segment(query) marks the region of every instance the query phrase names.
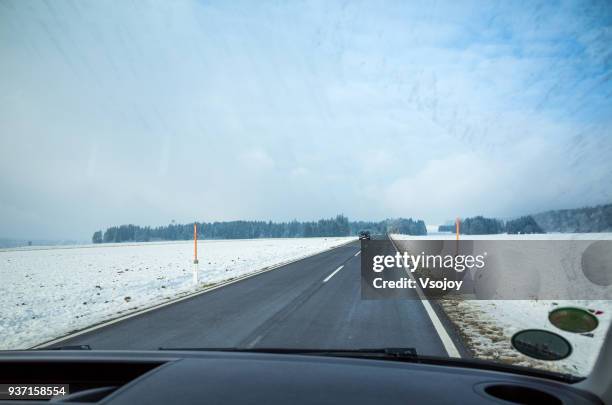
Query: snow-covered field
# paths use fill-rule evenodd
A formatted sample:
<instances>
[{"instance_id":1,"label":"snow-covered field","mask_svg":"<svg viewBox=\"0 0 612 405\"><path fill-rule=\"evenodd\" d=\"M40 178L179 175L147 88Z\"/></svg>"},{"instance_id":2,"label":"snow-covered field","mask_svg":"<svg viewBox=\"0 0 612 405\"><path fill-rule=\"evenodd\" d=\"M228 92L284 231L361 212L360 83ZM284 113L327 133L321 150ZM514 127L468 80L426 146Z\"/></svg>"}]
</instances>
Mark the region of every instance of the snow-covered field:
<instances>
[{"instance_id":1,"label":"snow-covered field","mask_svg":"<svg viewBox=\"0 0 612 405\"><path fill-rule=\"evenodd\" d=\"M14 349L27 348L70 332L190 293L209 285L250 273L273 265L303 257L345 243L355 238L308 238L200 241L198 245L200 287L195 287L192 282L193 260L193 242L118 244L0 250L0 349Z\"/></svg>"},{"instance_id":2,"label":"snow-covered field","mask_svg":"<svg viewBox=\"0 0 612 405\"><path fill-rule=\"evenodd\" d=\"M500 361L513 364L530 366L577 375L587 375L593 366L612 320L612 302L601 300L480 300L441 300L440 303L449 318L456 326L470 349L477 358ZM573 345L573 354L565 360L554 362L537 361L522 355L511 347L510 340L513 334L521 330L533 328L549 330L565 337ZM595 311L603 311L598 316L600 324L590 335L569 333L559 330L548 321L548 314L552 310L563 306L573 306ZM550 233L535 235L461 235L461 239L468 240L612 240L612 233ZM395 241L419 239L455 239L455 234L432 232L426 236L420 237L405 235L391 235Z\"/></svg>"}]
</instances>

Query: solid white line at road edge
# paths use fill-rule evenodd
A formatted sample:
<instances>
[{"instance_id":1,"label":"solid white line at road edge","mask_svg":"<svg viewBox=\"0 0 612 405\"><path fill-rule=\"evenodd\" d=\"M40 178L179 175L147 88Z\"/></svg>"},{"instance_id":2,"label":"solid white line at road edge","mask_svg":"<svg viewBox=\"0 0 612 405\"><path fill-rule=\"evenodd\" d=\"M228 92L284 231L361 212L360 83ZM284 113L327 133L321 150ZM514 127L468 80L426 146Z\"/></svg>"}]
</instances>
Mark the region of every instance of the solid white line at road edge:
<instances>
[{"instance_id":1,"label":"solid white line at road edge","mask_svg":"<svg viewBox=\"0 0 612 405\"><path fill-rule=\"evenodd\" d=\"M438 334L449 357L457 358L461 358L459 351L452 340L439 318L437 314L424 294L408 268L403 268L415 284L417 293L435 329ZM390 236L389 239L395 248L397 252L400 252L392 238Z\"/></svg>"},{"instance_id":2,"label":"solid white line at road edge","mask_svg":"<svg viewBox=\"0 0 612 405\"><path fill-rule=\"evenodd\" d=\"M341 265L333 272L323 280L323 283L325 283L330 279L339 271L345 266L343 265Z\"/></svg>"}]
</instances>

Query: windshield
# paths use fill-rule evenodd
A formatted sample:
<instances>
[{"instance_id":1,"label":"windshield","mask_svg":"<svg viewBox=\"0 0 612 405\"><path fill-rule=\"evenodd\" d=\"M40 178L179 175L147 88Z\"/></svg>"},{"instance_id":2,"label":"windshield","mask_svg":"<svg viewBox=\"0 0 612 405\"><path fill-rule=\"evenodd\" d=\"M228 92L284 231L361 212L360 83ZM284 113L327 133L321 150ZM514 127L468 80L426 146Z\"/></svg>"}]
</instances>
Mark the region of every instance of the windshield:
<instances>
[{"instance_id":1,"label":"windshield","mask_svg":"<svg viewBox=\"0 0 612 405\"><path fill-rule=\"evenodd\" d=\"M612 291L612 9L607 2L384 2L299 2L3 0L0 7L0 350L88 345L93 349L153 350L171 348L414 349L417 355L482 360L583 376L589 374L610 324Z\"/></svg>"}]
</instances>

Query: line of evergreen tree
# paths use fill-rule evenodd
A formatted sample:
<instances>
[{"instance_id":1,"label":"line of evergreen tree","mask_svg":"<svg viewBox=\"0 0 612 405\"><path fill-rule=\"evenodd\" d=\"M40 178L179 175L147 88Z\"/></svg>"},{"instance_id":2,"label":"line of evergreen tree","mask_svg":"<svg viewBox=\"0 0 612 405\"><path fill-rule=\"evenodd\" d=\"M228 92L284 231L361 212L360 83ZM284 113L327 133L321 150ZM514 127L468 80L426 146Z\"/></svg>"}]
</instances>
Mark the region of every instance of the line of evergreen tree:
<instances>
[{"instance_id":1,"label":"line of evergreen tree","mask_svg":"<svg viewBox=\"0 0 612 405\"><path fill-rule=\"evenodd\" d=\"M531 233L546 233L538 225L531 215L521 217L504 222L504 221L493 218L487 218L480 216L465 218L461 223L459 227L459 233L466 235L492 235L500 233L522 234ZM449 225L442 225L438 226L438 232L449 232L456 233L456 228L454 223Z\"/></svg>"},{"instance_id":2,"label":"line of evergreen tree","mask_svg":"<svg viewBox=\"0 0 612 405\"><path fill-rule=\"evenodd\" d=\"M524 234L554 232L577 233L604 232L612 232L612 204L605 204L592 207L587 207L572 209L552 210L532 215L525 216L504 222L499 220L480 216L465 219L461 224L460 230L461 234L492 234L506 232L510 234ZM456 232L454 223L438 226L438 232Z\"/></svg>"},{"instance_id":3,"label":"line of evergreen tree","mask_svg":"<svg viewBox=\"0 0 612 405\"><path fill-rule=\"evenodd\" d=\"M605 204L592 207L586 207L574 209L551 210L533 215L533 218L542 229L547 232L568 232L573 233L596 232L612 232L612 204Z\"/></svg>"},{"instance_id":4,"label":"line of evergreen tree","mask_svg":"<svg viewBox=\"0 0 612 405\"><path fill-rule=\"evenodd\" d=\"M507 221L505 225L507 234L538 234L545 233L532 216L522 216L522 217L512 220Z\"/></svg>"},{"instance_id":5,"label":"line of evergreen tree","mask_svg":"<svg viewBox=\"0 0 612 405\"><path fill-rule=\"evenodd\" d=\"M351 235L356 235L361 231L368 231L372 234L379 234L394 233L412 235L426 235L427 231L425 223L423 220L414 220L411 218L397 218L395 219L387 219L379 222L367 221L358 221L350 222L351 231Z\"/></svg>"},{"instance_id":6,"label":"line of evergreen tree","mask_svg":"<svg viewBox=\"0 0 612 405\"><path fill-rule=\"evenodd\" d=\"M491 218L487 218L480 216L475 216L477 217L467 218L461 221L460 226L460 233L468 235L496 234L505 233L505 228L503 222L497 219Z\"/></svg>"},{"instance_id":7,"label":"line of evergreen tree","mask_svg":"<svg viewBox=\"0 0 612 405\"><path fill-rule=\"evenodd\" d=\"M481 216L477 216L464 219L460 223L460 233L468 235L480 235L505 233L514 234L524 234L545 233L538 225L532 216L525 216L505 222L494 218L488 218ZM456 224L449 224L447 225L441 225L437 228L439 232L456 232Z\"/></svg>"},{"instance_id":8,"label":"line of evergreen tree","mask_svg":"<svg viewBox=\"0 0 612 405\"><path fill-rule=\"evenodd\" d=\"M376 222L367 222L361 221L351 222L343 215L339 215L334 218L302 222L296 220L288 222L252 221L198 222L198 238L205 239L242 239L265 238L318 237L327 237L355 235L362 230L369 230L373 233L383 234L387 232L400 233L415 235L426 235L425 223L421 220L416 220L400 218ZM113 226L103 231L96 231L92 237L92 243L141 242L167 240L189 240L193 238L193 223L188 224L174 224L156 227L130 225Z\"/></svg>"}]
</instances>

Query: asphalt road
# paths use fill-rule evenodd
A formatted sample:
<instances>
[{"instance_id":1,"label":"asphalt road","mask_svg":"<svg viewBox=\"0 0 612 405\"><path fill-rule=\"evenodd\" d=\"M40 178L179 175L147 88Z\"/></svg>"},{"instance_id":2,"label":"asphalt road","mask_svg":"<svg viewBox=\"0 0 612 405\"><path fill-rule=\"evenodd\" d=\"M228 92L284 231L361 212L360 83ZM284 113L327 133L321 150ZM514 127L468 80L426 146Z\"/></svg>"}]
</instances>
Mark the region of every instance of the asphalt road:
<instances>
[{"instance_id":1,"label":"asphalt road","mask_svg":"<svg viewBox=\"0 0 612 405\"><path fill-rule=\"evenodd\" d=\"M414 347L419 354L441 356L448 355L444 345L421 301L401 299L385 300L362 300L360 285L360 242L354 242L220 288L92 331L55 344L59 346L88 344L94 349L112 349L147 350L161 348L253 347L268 348L355 348ZM453 340L459 339L449 330ZM407 289L406 294L414 293Z\"/></svg>"}]
</instances>

